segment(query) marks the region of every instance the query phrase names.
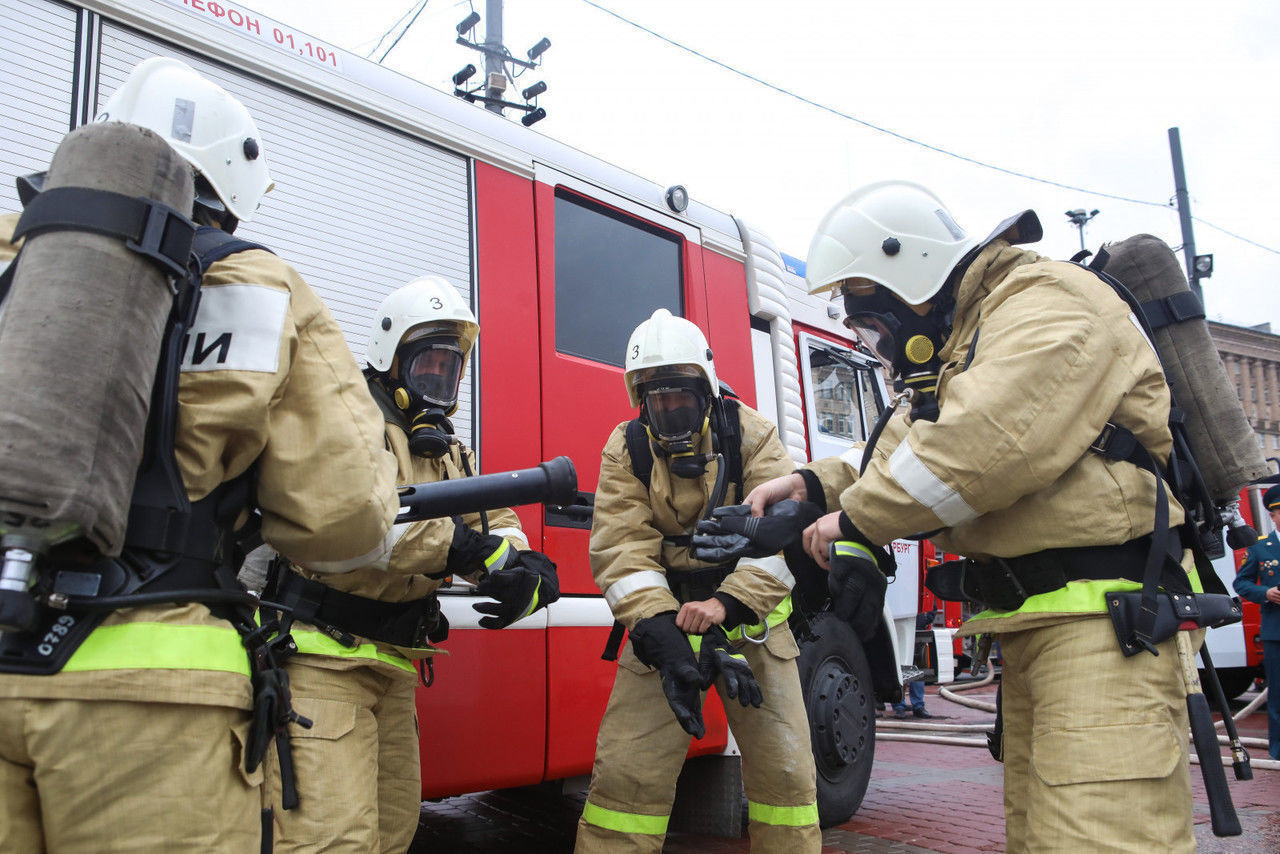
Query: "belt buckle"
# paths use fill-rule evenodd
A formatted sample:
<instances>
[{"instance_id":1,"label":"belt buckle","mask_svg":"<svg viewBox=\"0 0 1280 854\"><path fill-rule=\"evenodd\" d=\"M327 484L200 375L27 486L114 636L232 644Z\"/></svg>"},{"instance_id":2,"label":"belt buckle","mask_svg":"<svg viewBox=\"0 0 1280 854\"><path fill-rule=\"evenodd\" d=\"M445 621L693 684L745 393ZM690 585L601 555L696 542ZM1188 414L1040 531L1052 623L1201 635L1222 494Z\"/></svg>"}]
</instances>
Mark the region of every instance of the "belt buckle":
<instances>
[{"instance_id":1,"label":"belt buckle","mask_svg":"<svg viewBox=\"0 0 1280 854\"><path fill-rule=\"evenodd\" d=\"M1115 425L1108 421L1098 436L1088 449L1100 454L1105 454L1111 439L1115 431Z\"/></svg>"}]
</instances>

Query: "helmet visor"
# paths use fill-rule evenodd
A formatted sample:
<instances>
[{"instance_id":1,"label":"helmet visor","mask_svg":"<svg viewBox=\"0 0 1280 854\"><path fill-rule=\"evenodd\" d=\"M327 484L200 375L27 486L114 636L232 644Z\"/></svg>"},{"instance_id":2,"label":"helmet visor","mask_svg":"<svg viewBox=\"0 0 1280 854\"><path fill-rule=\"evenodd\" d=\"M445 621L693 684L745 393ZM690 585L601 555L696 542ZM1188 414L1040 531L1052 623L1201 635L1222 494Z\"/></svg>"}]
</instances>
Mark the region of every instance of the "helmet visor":
<instances>
[{"instance_id":1,"label":"helmet visor","mask_svg":"<svg viewBox=\"0 0 1280 854\"><path fill-rule=\"evenodd\" d=\"M429 340L418 340L407 347L401 361L400 378L405 387L429 403L447 410L453 407L456 402L463 364L463 352L455 341Z\"/></svg>"},{"instance_id":2,"label":"helmet visor","mask_svg":"<svg viewBox=\"0 0 1280 854\"><path fill-rule=\"evenodd\" d=\"M656 382L645 387L643 397L650 428L661 441L682 441L691 438L695 433L700 432L707 414L709 403L707 395L692 382L675 380L665 380Z\"/></svg>"}]
</instances>

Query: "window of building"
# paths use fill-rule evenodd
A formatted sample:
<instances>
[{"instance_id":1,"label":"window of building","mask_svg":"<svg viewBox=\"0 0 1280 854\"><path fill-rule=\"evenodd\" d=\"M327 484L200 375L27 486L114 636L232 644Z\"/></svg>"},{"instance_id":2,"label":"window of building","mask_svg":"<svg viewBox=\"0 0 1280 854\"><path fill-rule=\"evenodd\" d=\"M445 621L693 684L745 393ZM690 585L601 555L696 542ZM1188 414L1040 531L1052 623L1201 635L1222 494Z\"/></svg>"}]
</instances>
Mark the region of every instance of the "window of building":
<instances>
[{"instance_id":1,"label":"window of building","mask_svg":"<svg viewBox=\"0 0 1280 854\"><path fill-rule=\"evenodd\" d=\"M557 351L617 366L623 366L625 343L633 330L659 308L667 308L674 315L683 316L682 237L558 188L555 204L555 343Z\"/></svg>"}]
</instances>

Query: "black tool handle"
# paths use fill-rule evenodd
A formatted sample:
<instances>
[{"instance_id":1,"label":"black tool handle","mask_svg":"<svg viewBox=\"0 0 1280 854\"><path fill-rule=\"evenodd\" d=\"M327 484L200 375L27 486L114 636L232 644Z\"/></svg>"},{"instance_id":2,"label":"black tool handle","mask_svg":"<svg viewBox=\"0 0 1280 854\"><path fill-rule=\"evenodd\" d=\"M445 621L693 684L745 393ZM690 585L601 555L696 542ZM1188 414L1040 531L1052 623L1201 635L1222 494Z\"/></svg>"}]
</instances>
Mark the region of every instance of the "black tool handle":
<instances>
[{"instance_id":1,"label":"black tool handle","mask_svg":"<svg viewBox=\"0 0 1280 854\"><path fill-rule=\"evenodd\" d=\"M1187 706L1193 740L1200 763L1210 809L1212 826L1215 836L1238 836L1243 832L1229 792L1209 705L1203 693L1192 693L1187 696Z\"/></svg>"},{"instance_id":2,"label":"black tool handle","mask_svg":"<svg viewBox=\"0 0 1280 854\"><path fill-rule=\"evenodd\" d=\"M561 456L531 468L401 487L399 491L401 507L396 522L406 522L493 510L533 503L570 504L575 500L577 492L576 471L569 457Z\"/></svg>"}]
</instances>

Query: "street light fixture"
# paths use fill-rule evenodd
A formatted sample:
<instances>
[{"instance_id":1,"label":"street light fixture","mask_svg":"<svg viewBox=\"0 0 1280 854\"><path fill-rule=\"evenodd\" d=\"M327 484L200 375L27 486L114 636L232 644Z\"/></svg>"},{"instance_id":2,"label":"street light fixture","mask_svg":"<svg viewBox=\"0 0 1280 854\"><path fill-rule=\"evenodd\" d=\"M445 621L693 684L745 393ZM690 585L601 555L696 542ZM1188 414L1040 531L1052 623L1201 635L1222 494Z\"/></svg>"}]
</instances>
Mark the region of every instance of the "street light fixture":
<instances>
[{"instance_id":1,"label":"street light fixture","mask_svg":"<svg viewBox=\"0 0 1280 854\"><path fill-rule=\"evenodd\" d=\"M478 13L473 11L468 15L456 27L457 32L460 36L464 35L476 26L482 18Z\"/></svg>"},{"instance_id":2,"label":"street light fixture","mask_svg":"<svg viewBox=\"0 0 1280 854\"><path fill-rule=\"evenodd\" d=\"M525 100L531 100L547 91L547 86L545 82L540 81L522 90L522 95Z\"/></svg>"},{"instance_id":3,"label":"street light fixture","mask_svg":"<svg viewBox=\"0 0 1280 854\"><path fill-rule=\"evenodd\" d=\"M527 56L530 61L534 61L550 47L551 43L549 39L544 37L537 43L527 51Z\"/></svg>"},{"instance_id":4,"label":"street light fixture","mask_svg":"<svg viewBox=\"0 0 1280 854\"><path fill-rule=\"evenodd\" d=\"M1084 230L1086 224L1099 214L1100 210L1096 209L1086 212L1084 208L1065 211L1065 215L1069 220L1079 231L1081 252L1085 251Z\"/></svg>"},{"instance_id":5,"label":"street light fixture","mask_svg":"<svg viewBox=\"0 0 1280 854\"><path fill-rule=\"evenodd\" d=\"M1208 254L1197 255L1194 257L1193 266L1195 273L1197 279L1208 278L1212 276L1214 264L1214 257L1212 253Z\"/></svg>"}]
</instances>

